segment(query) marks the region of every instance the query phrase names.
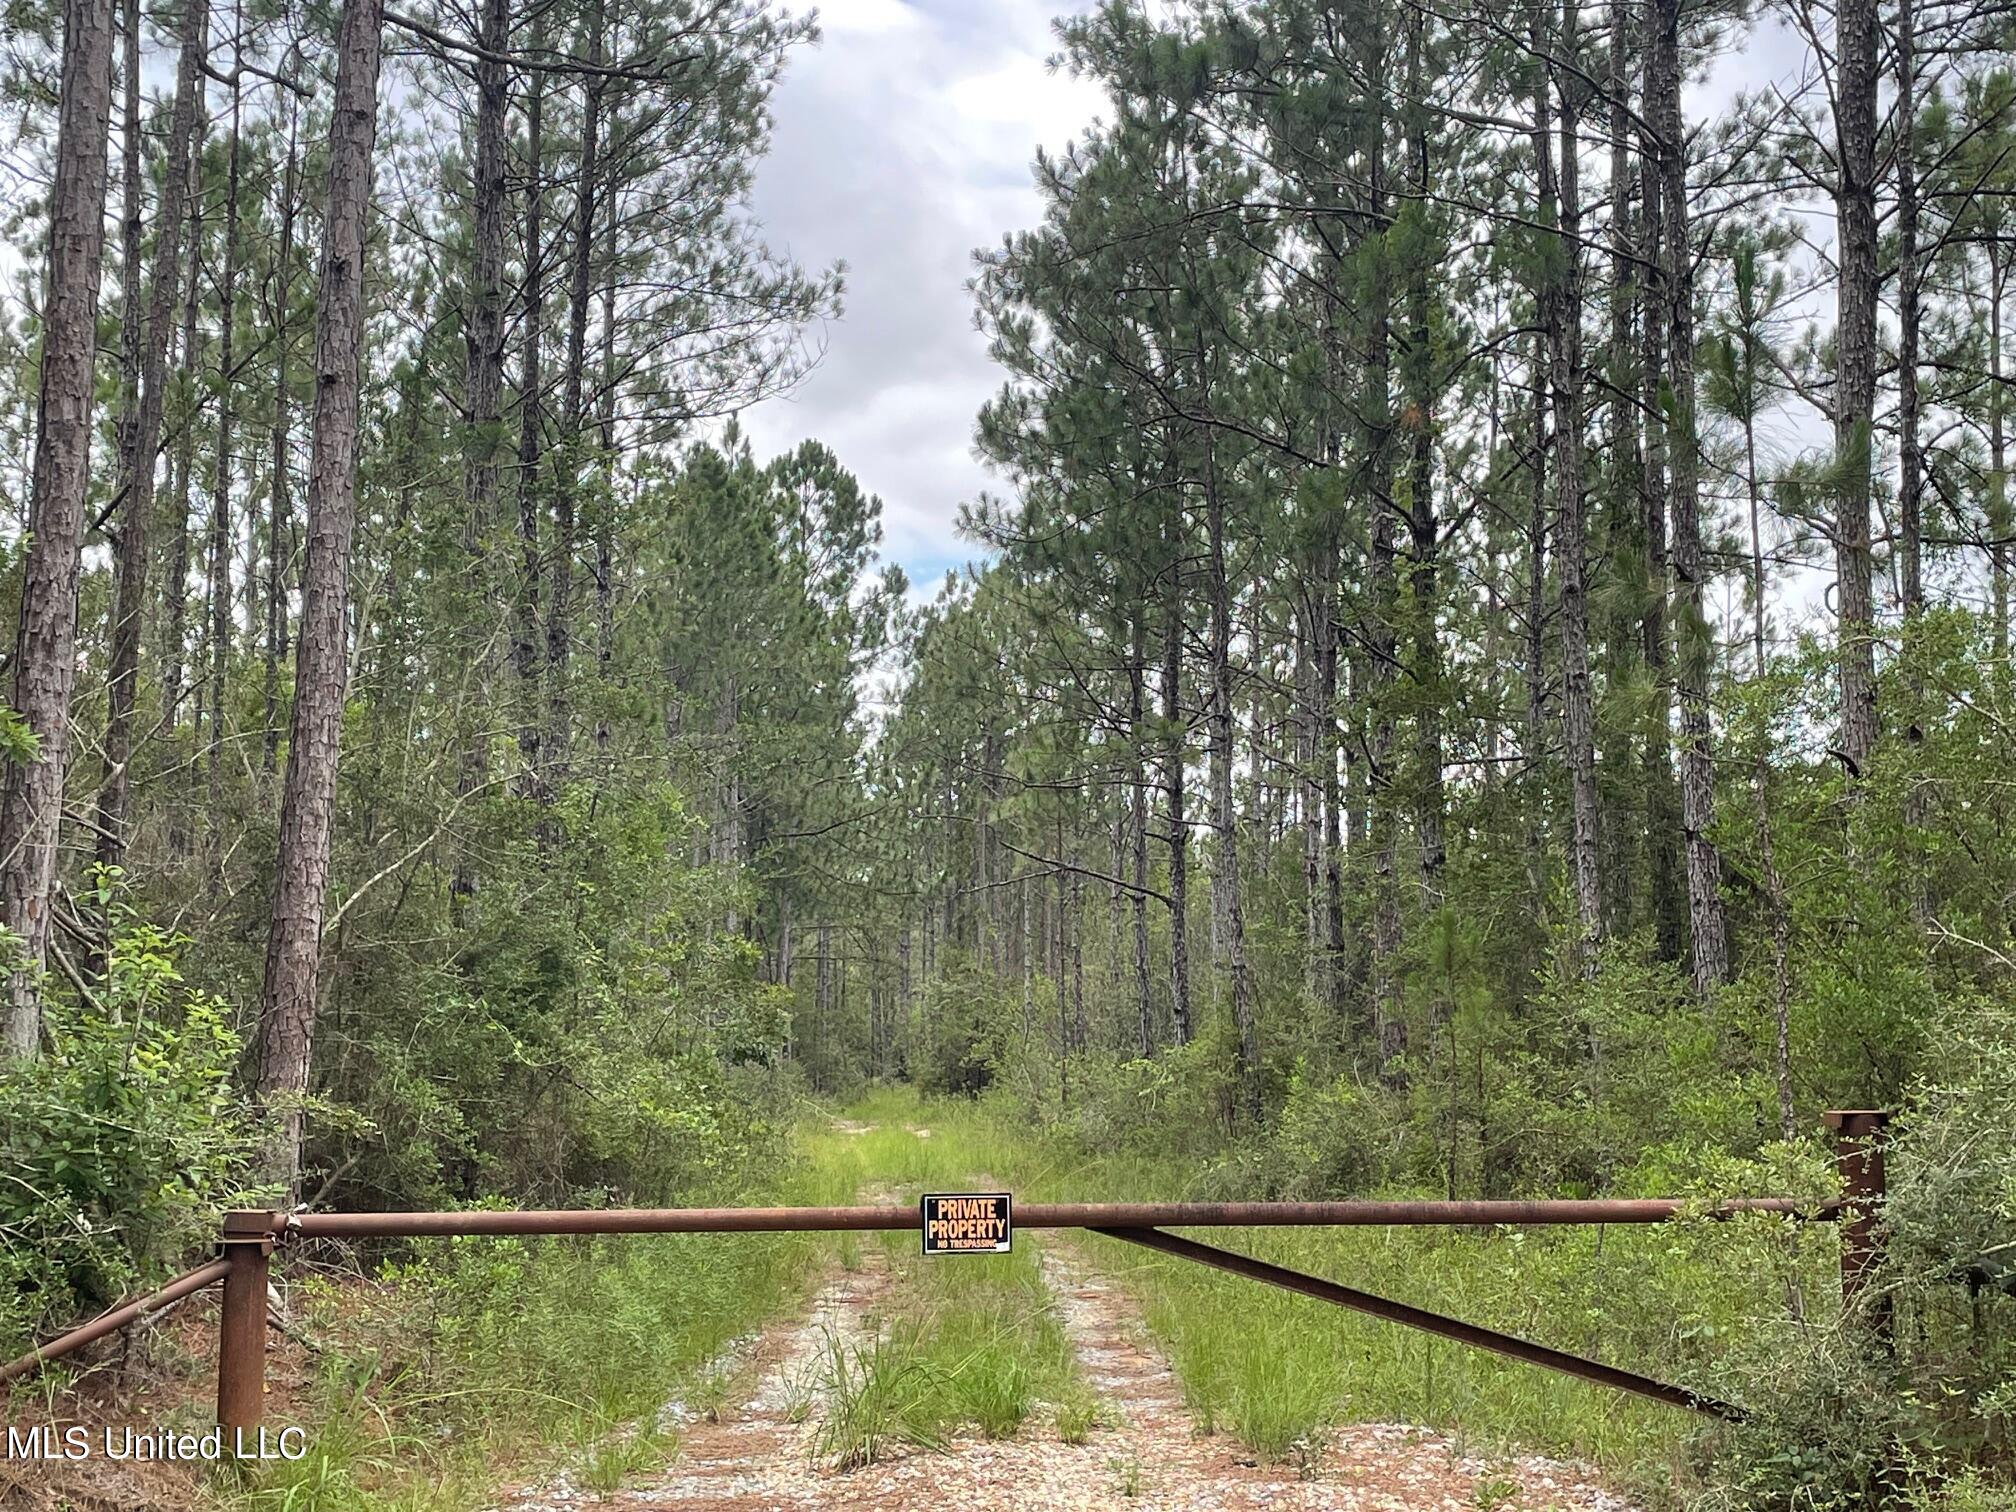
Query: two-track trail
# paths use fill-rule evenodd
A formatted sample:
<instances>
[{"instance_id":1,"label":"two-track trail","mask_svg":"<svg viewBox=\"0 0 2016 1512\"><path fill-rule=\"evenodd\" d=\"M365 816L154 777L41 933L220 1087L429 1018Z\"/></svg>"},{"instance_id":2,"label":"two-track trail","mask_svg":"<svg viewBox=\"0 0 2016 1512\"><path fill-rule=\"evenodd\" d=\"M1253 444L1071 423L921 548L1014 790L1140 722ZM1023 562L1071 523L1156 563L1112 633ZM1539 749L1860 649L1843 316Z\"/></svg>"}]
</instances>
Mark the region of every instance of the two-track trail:
<instances>
[{"instance_id":1,"label":"two-track trail","mask_svg":"<svg viewBox=\"0 0 2016 1512\"><path fill-rule=\"evenodd\" d=\"M679 1451L670 1466L602 1499L561 1480L496 1505L496 1512L549 1512L598 1504L663 1512L817 1509L821 1512L968 1512L1055 1512L1129 1508L1374 1512L1632 1512L1631 1505L1579 1467L1537 1457L1483 1459L1464 1455L1439 1433L1401 1425L1363 1424L1338 1428L1300 1465L1262 1465L1231 1435L1197 1433L1179 1381L1152 1343L1136 1302L1100 1266L1127 1262L1097 1241L1048 1236L1015 1241L1038 1246L1042 1276L1083 1378L1101 1401L1100 1419L1081 1443L1066 1443L1047 1409L1033 1413L1012 1438L987 1441L969 1430L936 1451L897 1445L863 1469L839 1470L820 1457L821 1426L831 1403L829 1362L836 1347L857 1348L871 1337L903 1281L880 1244L861 1244L851 1269L834 1262L808 1307L769 1328L739 1357L726 1408L681 1425Z\"/></svg>"}]
</instances>

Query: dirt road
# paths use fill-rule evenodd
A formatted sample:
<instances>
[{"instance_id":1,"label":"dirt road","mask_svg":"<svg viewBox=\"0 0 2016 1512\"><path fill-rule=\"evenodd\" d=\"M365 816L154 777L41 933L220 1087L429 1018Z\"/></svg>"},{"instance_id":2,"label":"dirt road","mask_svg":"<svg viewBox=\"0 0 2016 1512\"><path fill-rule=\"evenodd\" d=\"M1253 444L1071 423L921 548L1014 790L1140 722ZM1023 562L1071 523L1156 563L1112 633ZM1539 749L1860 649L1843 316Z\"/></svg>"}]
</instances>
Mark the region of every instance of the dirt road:
<instances>
[{"instance_id":1,"label":"dirt road","mask_svg":"<svg viewBox=\"0 0 2016 1512\"><path fill-rule=\"evenodd\" d=\"M895 1512L928 1509L1047 1512L1137 1508L1371 1512L1633 1512L1632 1506L1577 1467L1531 1456L1488 1460L1464 1456L1441 1434L1402 1425L1363 1424L1340 1428L1288 1465L1260 1465L1228 1434L1197 1435L1176 1377L1154 1349L1131 1298L1099 1273L1092 1248L1048 1237L1040 1242L1043 1276L1085 1378L1102 1401L1102 1418L1081 1444L1066 1443L1049 1414L1033 1415L1013 1438L994 1441L964 1434L939 1452L896 1446L871 1466L843 1471L823 1462L819 1450L834 1348L857 1348L870 1337L894 1280L880 1245L863 1245L854 1269L833 1268L808 1309L773 1326L737 1356L722 1406L706 1416L678 1408L680 1449L668 1469L636 1478L605 1501L564 1478L498 1503L496 1512L550 1512L597 1504L668 1512L815 1509L826 1512Z\"/></svg>"}]
</instances>

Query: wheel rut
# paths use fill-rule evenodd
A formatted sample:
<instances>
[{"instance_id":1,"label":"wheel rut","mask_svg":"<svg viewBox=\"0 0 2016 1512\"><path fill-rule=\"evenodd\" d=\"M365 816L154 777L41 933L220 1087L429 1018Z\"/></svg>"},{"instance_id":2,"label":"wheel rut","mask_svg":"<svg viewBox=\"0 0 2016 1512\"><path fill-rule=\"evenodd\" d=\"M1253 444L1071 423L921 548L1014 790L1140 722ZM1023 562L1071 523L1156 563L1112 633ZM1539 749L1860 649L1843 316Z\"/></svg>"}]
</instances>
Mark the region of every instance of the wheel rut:
<instances>
[{"instance_id":1,"label":"wheel rut","mask_svg":"<svg viewBox=\"0 0 2016 1512\"><path fill-rule=\"evenodd\" d=\"M1021 1239L1036 1248L1040 1272L1085 1384L1101 1404L1097 1420L1079 1443L1065 1442L1050 1405L1033 1412L1012 1439L987 1440L968 1430L937 1450L890 1445L870 1465L842 1471L821 1456L821 1430L831 1403L832 1359L872 1343L900 1282L880 1242L851 1244L830 1265L810 1303L716 1362L713 1398L726 1404L703 1412L673 1401L660 1413L660 1426L679 1431L678 1454L668 1467L609 1494L583 1489L568 1473L494 1505L490 1512L554 1512L587 1504L671 1512L807 1509L811 1512L1115 1512L1144 1508L1184 1512L1638 1512L1632 1503L1604 1488L1587 1468L1536 1456L1485 1458L1466 1454L1445 1435L1405 1424L1363 1423L1334 1428L1290 1465L1258 1463L1236 1438L1198 1432L1180 1380L1153 1341L1137 1302L1115 1274L1129 1259L1074 1233ZM839 1122L841 1134L868 1133L874 1126Z\"/></svg>"},{"instance_id":2,"label":"wheel rut","mask_svg":"<svg viewBox=\"0 0 2016 1512\"><path fill-rule=\"evenodd\" d=\"M814 1509L818 1512L906 1512L909 1508L985 1512L1120 1512L1124 1509L1327 1512L1635 1512L1633 1504L1606 1489L1583 1467L1534 1456L1489 1459L1464 1453L1441 1433L1401 1424L1356 1424L1335 1429L1297 1465L1261 1465L1230 1435L1197 1433L1179 1380L1150 1339L1136 1302L1101 1264L1119 1260L1074 1237L1037 1239L1041 1271L1086 1383L1102 1402L1101 1417L1081 1444L1064 1443L1049 1410L1034 1412L1014 1438L991 1441L963 1433L938 1452L897 1445L874 1464L845 1472L821 1461L818 1450L831 1352L867 1343L898 1282L879 1243L862 1244L852 1268L834 1265L807 1308L768 1329L743 1352L729 1380L729 1405L705 1416L668 1408L680 1431L679 1453L667 1468L603 1497L561 1476L538 1490L498 1504L496 1512L545 1512L596 1505L670 1512Z\"/></svg>"}]
</instances>

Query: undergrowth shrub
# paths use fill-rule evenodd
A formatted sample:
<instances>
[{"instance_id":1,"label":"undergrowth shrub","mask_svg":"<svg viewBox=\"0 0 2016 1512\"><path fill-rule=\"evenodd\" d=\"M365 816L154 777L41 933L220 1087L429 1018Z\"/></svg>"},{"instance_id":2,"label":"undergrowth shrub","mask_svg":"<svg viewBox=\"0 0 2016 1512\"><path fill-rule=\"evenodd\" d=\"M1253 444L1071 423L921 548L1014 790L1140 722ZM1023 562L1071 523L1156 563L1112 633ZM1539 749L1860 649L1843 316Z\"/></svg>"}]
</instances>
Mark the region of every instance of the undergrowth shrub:
<instances>
[{"instance_id":1,"label":"undergrowth shrub","mask_svg":"<svg viewBox=\"0 0 2016 1512\"><path fill-rule=\"evenodd\" d=\"M1058 1111L1050 1096L1056 1092L1054 1077L1046 1088L1042 1108L1027 1108L1027 1098L1014 1099L1029 1112L1048 1112L1061 1120L1060 1132L1090 1154L1153 1153L1174 1156L1200 1156L1222 1150L1224 1139L1221 1105L1232 1085L1221 1046L1207 1034L1182 1047L1167 1048L1151 1060L1108 1053L1074 1056L1070 1105Z\"/></svg>"},{"instance_id":2,"label":"undergrowth shrub","mask_svg":"<svg viewBox=\"0 0 2016 1512\"><path fill-rule=\"evenodd\" d=\"M1268 1196L1307 1199L1345 1197L1375 1191L1396 1178L1404 1167L1411 1130L1391 1096L1347 1073L1322 1082L1299 1069L1290 1081L1265 1164L1264 1188Z\"/></svg>"},{"instance_id":3,"label":"undergrowth shrub","mask_svg":"<svg viewBox=\"0 0 2016 1512\"><path fill-rule=\"evenodd\" d=\"M1887 1248L1859 1306L1844 1319L1823 1307L1809 1321L1782 1316L1749 1336L1735 1377L1753 1418L1721 1439L1709 1469L1710 1506L1778 1512L1845 1512L1849 1508L2016 1506L2016 1210L2016 1157L2007 1135L2016 1124L2016 1003L1971 995L1942 1005L1929 1041L1939 1047L1897 1122L1888 1159ZM1881 1345L1870 1328L1869 1308L1880 1298L1894 1313L1893 1345Z\"/></svg>"},{"instance_id":4,"label":"undergrowth shrub","mask_svg":"<svg viewBox=\"0 0 2016 1512\"><path fill-rule=\"evenodd\" d=\"M724 910L747 907L746 884L729 870L691 862L699 821L671 785L642 781L599 797L573 785L548 808L498 797L483 804L481 821L496 848L477 900L458 916L448 890L371 894L350 915L355 929L425 942L455 938L457 948L358 949L327 970L330 1035L319 1049L306 1152L307 1188L330 1206L367 1209L451 1207L495 1195L542 1206L673 1202L703 1186L726 1187L762 1180L775 1166L801 1077L783 1055L793 1038L789 992L762 979L756 944L715 924Z\"/></svg>"},{"instance_id":5,"label":"undergrowth shrub","mask_svg":"<svg viewBox=\"0 0 2016 1512\"><path fill-rule=\"evenodd\" d=\"M916 1041L911 1051L911 1077L920 1091L955 1096L977 1096L995 1085L1010 1051L1009 1028L1016 1012L1002 983L979 968L970 954L946 950L939 974L923 985L918 1013Z\"/></svg>"},{"instance_id":6,"label":"undergrowth shrub","mask_svg":"<svg viewBox=\"0 0 2016 1512\"><path fill-rule=\"evenodd\" d=\"M43 1051L35 1060L0 1062L0 1355L10 1355L32 1334L95 1310L185 1264L210 1241L252 1150L250 1118L229 1083L241 1046L219 1001L185 990L175 959L185 940L116 912L119 926L93 1003L45 993Z\"/></svg>"}]
</instances>

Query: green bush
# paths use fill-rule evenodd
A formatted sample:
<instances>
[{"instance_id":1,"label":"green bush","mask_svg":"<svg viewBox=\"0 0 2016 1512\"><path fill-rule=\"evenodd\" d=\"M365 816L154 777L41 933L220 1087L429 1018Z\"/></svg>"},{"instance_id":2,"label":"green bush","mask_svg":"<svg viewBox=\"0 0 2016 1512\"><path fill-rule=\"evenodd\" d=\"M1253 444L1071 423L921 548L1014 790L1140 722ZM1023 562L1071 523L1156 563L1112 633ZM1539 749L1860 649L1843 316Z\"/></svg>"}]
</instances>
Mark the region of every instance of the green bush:
<instances>
[{"instance_id":1,"label":"green bush","mask_svg":"<svg viewBox=\"0 0 2016 1512\"><path fill-rule=\"evenodd\" d=\"M1107 1054L1084 1055L1074 1058L1072 1099L1064 1129L1084 1151L1096 1155L1159 1153L1201 1156L1224 1148L1222 1106L1232 1087L1221 1038L1207 1034L1185 1046L1167 1049L1151 1060Z\"/></svg>"},{"instance_id":2,"label":"green bush","mask_svg":"<svg viewBox=\"0 0 2016 1512\"><path fill-rule=\"evenodd\" d=\"M780 1065L791 1031L788 992L758 979L756 947L713 923L737 898L735 879L689 860L696 822L674 789L644 782L594 803L573 790L548 813L499 799L483 820L500 852L485 887L457 923L446 890L403 900L408 914L435 911L397 926L426 940L461 930L459 949L447 960L408 950L359 950L333 972L316 1070L322 1098L309 1112L310 1188L330 1172L325 1201L338 1208L443 1207L500 1195L540 1205L677 1202L701 1187L735 1187L763 1177L777 1157L797 1073ZM352 913L358 929L388 927L372 909L396 905L379 896ZM537 889L541 907L504 906L516 889ZM540 822L559 828L559 843L540 844Z\"/></svg>"},{"instance_id":3,"label":"green bush","mask_svg":"<svg viewBox=\"0 0 2016 1512\"><path fill-rule=\"evenodd\" d=\"M45 995L46 1050L35 1060L0 1064L0 1354L10 1354L32 1334L101 1307L182 1265L216 1233L219 1212L238 1183L252 1149L250 1114L231 1091L230 1077L241 1047L218 1001L185 991L174 958L185 941L129 919L116 936L98 1001L80 1006L52 993Z\"/></svg>"},{"instance_id":4,"label":"green bush","mask_svg":"<svg viewBox=\"0 0 2016 1512\"><path fill-rule=\"evenodd\" d=\"M1272 1139L1266 1188L1269 1195L1300 1199L1318 1199L1355 1196L1374 1191L1395 1178L1403 1167L1411 1129L1393 1098L1349 1073L1321 1083L1298 1072L1292 1079Z\"/></svg>"},{"instance_id":5,"label":"green bush","mask_svg":"<svg viewBox=\"0 0 2016 1512\"><path fill-rule=\"evenodd\" d=\"M1011 1024L1020 1007L1011 1007L1002 984L978 969L971 956L949 952L942 973L925 986L918 1014L918 1033L911 1076L922 1092L974 1097L993 1086L1007 1051L1005 1026Z\"/></svg>"},{"instance_id":6,"label":"green bush","mask_svg":"<svg viewBox=\"0 0 2016 1512\"><path fill-rule=\"evenodd\" d=\"M1963 1508L2016 1503L2016 1480L2010 1474L2016 1405L2016 1211L2016 1003L1968 995L1942 1005L1928 1040L1937 1050L1898 1122L1888 1159L1887 1250L1857 1309L1843 1319L1824 1307L1810 1320L1782 1318L1749 1338L1737 1376L1753 1420L1720 1440L1710 1471L1710 1506L1810 1512L1886 1506ZM1893 1346L1885 1347L1870 1330L1869 1308L1880 1298L1894 1314Z\"/></svg>"}]
</instances>

